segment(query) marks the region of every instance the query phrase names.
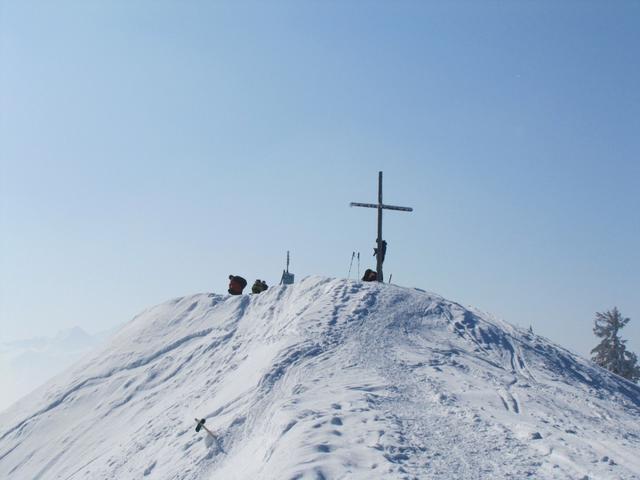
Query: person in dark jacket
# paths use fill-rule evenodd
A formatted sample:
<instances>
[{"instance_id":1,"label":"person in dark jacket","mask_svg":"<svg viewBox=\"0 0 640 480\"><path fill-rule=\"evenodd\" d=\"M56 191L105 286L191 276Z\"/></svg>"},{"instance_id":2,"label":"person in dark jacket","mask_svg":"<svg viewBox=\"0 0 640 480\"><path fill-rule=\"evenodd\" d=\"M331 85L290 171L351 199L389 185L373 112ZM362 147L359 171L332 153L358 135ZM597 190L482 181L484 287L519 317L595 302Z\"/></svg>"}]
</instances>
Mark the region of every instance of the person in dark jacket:
<instances>
[{"instance_id":1,"label":"person in dark jacket","mask_svg":"<svg viewBox=\"0 0 640 480\"><path fill-rule=\"evenodd\" d=\"M229 275L229 286L228 293L232 295L242 295L243 291L247 284L247 281L243 277L234 275Z\"/></svg>"},{"instance_id":2,"label":"person in dark jacket","mask_svg":"<svg viewBox=\"0 0 640 480\"><path fill-rule=\"evenodd\" d=\"M381 243L381 263L384 263L385 258L387 249L387 242L383 240ZM373 256L377 256L379 254L377 246L375 249L374 247L374 252Z\"/></svg>"},{"instance_id":3,"label":"person in dark jacket","mask_svg":"<svg viewBox=\"0 0 640 480\"><path fill-rule=\"evenodd\" d=\"M257 294L267 290L268 286L265 281L258 279L257 279L253 285L252 288L252 293Z\"/></svg>"},{"instance_id":4,"label":"person in dark jacket","mask_svg":"<svg viewBox=\"0 0 640 480\"><path fill-rule=\"evenodd\" d=\"M362 280L363 281L368 282L373 281L377 281L377 272L370 269L367 269L364 274Z\"/></svg>"}]
</instances>

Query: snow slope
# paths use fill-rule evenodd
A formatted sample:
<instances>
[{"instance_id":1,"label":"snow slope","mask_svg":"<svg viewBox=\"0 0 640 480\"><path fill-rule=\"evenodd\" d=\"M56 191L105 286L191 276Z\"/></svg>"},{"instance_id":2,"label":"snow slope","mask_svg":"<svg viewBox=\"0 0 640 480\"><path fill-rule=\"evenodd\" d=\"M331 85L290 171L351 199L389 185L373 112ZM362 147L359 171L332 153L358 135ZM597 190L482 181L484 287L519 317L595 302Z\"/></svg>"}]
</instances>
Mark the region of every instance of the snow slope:
<instances>
[{"instance_id":1,"label":"snow slope","mask_svg":"<svg viewBox=\"0 0 640 480\"><path fill-rule=\"evenodd\" d=\"M104 350L85 359L0 415L0 478L15 479L341 479L476 479L522 478L551 479L640 479L640 388L601 369L549 341L430 293L394 286L310 277L295 285L275 287L258 296L197 295L176 299L143 312L124 327ZM217 438L194 432L195 417L204 416Z\"/></svg>"}]
</instances>

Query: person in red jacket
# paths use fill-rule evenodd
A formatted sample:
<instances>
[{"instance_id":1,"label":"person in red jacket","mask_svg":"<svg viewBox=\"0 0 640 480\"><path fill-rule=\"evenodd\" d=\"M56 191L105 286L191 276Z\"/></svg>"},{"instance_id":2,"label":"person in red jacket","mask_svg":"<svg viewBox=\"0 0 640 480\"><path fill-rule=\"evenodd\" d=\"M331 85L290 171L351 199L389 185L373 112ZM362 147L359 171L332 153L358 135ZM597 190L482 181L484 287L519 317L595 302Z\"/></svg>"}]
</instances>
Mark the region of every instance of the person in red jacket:
<instances>
[{"instance_id":1,"label":"person in red jacket","mask_svg":"<svg viewBox=\"0 0 640 480\"><path fill-rule=\"evenodd\" d=\"M228 293L232 295L242 295L243 291L247 284L247 281L243 277L234 275L229 275L229 284Z\"/></svg>"}]
</instances>

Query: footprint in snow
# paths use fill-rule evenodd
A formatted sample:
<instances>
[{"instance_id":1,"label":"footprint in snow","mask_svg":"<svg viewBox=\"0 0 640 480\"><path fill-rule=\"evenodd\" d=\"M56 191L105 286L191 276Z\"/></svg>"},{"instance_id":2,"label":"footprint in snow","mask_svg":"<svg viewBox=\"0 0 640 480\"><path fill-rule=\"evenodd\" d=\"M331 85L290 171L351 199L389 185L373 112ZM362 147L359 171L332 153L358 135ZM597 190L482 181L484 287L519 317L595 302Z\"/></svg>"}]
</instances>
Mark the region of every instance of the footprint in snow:
<instances>
[{"instance_id":1,"label":"footprint in snow","mask_svg":"<svg viewBox=\"0 0 640 480\"><path fill-rule=\"evenodd\" d=\"M155 460L144 470L143 475L146 476L147 476L152 472L155 467L157 462Z\"/></svg>"},{"instance_id":2,"label":"footprint in snow","mask_svg":"<svg viewBox=\"0 0 640 480\"><path fill-rule=\"evenodd\" d=\"M223 452L221 441L219 438L211 436L212 435L208 435L204 437L205 439L205 445L208 451L208 456L209 458L219 453Z\"/></svg>"}]
</instances>

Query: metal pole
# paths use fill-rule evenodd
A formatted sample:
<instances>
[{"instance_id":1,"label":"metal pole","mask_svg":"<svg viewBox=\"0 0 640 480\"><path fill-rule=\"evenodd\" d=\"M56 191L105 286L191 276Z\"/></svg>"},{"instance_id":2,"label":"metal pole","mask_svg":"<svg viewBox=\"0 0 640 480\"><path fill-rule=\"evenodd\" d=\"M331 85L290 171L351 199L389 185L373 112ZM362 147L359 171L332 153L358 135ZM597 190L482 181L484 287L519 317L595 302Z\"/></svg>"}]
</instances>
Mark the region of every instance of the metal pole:
<instances>
[{"instance_id":1,"label":"metal pole","mask_svg":"<svg viewBox=\"0 0 640 480\"><path fill-rule=\"evenodd\" d=\"M377 253L376 257L377 261L377 278L378 282L383 282L382 255L382 210L383 204L382 187L382 183L383 173L381 170L379 173L378 190L378 220Z\"/></svg>"}]
</instances>

